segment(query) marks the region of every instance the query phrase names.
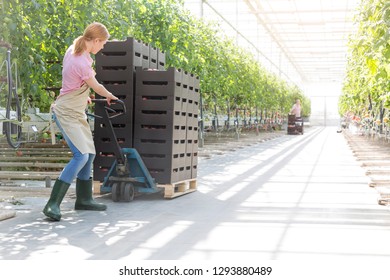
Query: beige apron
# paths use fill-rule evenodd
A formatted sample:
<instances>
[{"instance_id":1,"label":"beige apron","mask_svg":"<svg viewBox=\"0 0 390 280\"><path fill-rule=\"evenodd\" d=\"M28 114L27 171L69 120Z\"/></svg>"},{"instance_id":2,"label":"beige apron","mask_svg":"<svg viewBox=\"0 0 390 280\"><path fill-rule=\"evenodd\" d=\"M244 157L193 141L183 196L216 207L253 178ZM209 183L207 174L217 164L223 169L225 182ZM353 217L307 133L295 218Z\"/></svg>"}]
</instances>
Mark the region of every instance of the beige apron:
<instances>
[{"instance_id":1,"label":"beige apron","mask_svg":"<svg viewBox=\"0 0 390 280\"><path fill-rule=\"evenodd\" d=\"M82 154L88 153L92 154L96 154L92 133L89 125L87 121L87 117L85 111L90 91L89 87L85 83L81 88L72 92L59 96L56 100L54 105L52 108L62 128L71 141Z\"/></svg>"}]
</instances>

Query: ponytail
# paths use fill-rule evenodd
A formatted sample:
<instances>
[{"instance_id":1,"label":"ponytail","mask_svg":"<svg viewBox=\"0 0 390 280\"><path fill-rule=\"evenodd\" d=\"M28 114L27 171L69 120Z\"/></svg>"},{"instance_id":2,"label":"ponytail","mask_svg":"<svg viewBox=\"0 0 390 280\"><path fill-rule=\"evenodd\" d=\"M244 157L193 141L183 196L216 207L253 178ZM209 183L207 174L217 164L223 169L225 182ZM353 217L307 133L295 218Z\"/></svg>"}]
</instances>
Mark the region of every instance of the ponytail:
<instances>
[{"instance_id":1,"label":"ponytail","mask_svg":"<svg viewBox=\"0 0 390 280\"><path fill-rule=\"evenodd\" d=\"M74 47L73 54L76 55L81 55L86 49L86 43L87 41L91 41L95 39L103 40L107 40L110 36L107 29L103 24L96 22L93 23L89 25L88 25L84 32L82 36L80 36L74 40L73 45L74 43Z\"/></svg>"},{"instance_id":2,"label":"ponytail","mask_svg":"<svg viewBox=\"0 0 390 280\"><path fill-rule=\"evenodd\" d=\"M81 55L84 51L86 47L85 40L84 36L79 36L79 37L75 39L73 43L74 47L73 54L77 55Z\"/></svg>"}]
</instances>

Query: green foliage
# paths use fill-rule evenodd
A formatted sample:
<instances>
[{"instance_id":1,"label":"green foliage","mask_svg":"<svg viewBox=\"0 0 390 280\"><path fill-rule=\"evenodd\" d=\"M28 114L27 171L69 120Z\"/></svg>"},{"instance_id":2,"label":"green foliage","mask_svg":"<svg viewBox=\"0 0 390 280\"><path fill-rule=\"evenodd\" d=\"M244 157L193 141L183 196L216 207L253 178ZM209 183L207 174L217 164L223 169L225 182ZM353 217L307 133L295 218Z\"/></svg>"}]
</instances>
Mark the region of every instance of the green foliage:
<instances>
[{"instance_id":1,"label":"green foliage","mask_svg":"<svg viewBox=\"0 0 390 280\"><path fill-rule=\"evenodd\" d=\"M349 55L347 73L344 83L343 94L340 98L339 103L339 111L341 115L351 112L361 116L367 113L368 111L375 112L382 110L382 107L390 108L390 3L386 0L362 0L359 12L355 20L358 27L358 32L351 37L349 43Z\"/></svg>"},{"instance_id":2,"label":"green foliage","mask_svg":"<svg viewBox=\"0 0 390 280\"><path fill-rule=\"evenodd\" d=\"M47 87L61 87L61 63L63 54L75 38L81 35L86 25L93 21L100 21L108 27L112 39L123 40L127 37L133 37L155 46L165 52L167 65L182 69L200 77L203 102L211 107L215 105L224 109L229 103L232 108L262 108L287 114L297 95L309 108L304 110L306 115L310 115L310 103L297 87L289 84L264 69L249 52L236 46L232 39L224 37L218 25L195 18L184 8L181 0L91 0L87 1L75 0L55 0L51 1L41 0L3 0L0 5L0 24L2 32L0 36L19 48L12 54L17 58L24 97L27 106L39 107L43 111L47 110L54 97L53 93L48 92Z\"/></svg>"}]
</instances>

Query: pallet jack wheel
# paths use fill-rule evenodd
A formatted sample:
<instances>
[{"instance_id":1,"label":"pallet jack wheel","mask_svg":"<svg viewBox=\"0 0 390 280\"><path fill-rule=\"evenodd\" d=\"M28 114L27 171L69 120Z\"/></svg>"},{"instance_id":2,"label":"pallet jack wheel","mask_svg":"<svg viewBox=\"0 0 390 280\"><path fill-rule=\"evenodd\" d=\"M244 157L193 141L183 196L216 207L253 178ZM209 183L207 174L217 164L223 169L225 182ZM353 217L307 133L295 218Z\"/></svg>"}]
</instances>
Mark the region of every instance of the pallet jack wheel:
<instances>
[{"instance_id":1,"label":"pallet jack wheel","mask_svg":"<svg viewBox=\"0 0 390 280\"><path fill-rule=\"evenodd\" d=\"M128 202L132 201L134 198L135 193L134 186L130 183L123 183L122 186L122 191L121 189L122 197L123 201Z\"/></svg>"},{"instance_id":2,"label":"pallet jack wheel","mask_svg":"<svg viewBox=\"0 0 390 280\"><path fill-rule=\"evenodd\" d=\"M123 201L128 202L132 201L134 199L135 191L134 187L131 183L121 182L114 182L112 185L112 192L111 190L112 196L112 200L115 202Z\"/></svg>"},{"instance_id":3,"label":"pallet jack wheel","mask_svg":"<svg viewBox=\"0 0 390 280\"><path fill-rule=\"evenodd\" d=\"M120 201L121 192L120 191L121 187L120 189L120 184L116 182L112 184L112 191L111 189L112 199L115 203L116 202Z\"/></svg>"}]
</instances>

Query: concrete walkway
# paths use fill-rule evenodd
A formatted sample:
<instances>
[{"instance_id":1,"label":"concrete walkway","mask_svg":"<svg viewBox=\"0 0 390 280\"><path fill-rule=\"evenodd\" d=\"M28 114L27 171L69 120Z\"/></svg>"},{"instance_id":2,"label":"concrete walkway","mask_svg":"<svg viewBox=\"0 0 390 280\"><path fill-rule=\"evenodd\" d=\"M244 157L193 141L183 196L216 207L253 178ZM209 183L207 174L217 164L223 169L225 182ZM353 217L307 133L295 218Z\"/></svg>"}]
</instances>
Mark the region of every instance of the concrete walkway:
<instances>
[{"instance_id":1,"label":"concrete walkway","mask_svg":"<svg viewBox=\"0 0 390 280\"><path fill-rule=\"evenodd\" d=\"M368 180L359 164L353 156L342 134L336 132L337 128L314 128L302 135L285 135L278 138L207 159L200 159L198 177L198 191L172 200L163 199L161 194L143 195L128 203L114 203L108 195L98 199L108 205L108 210L104 212L73 211L74 198L68 198L62 205L63 219L58 223L46 221L41 211L47 198L28 198L29 205L17 208L16 217L0 222L0 260L85 260L158 260L215 261L238 259L265 260L333 260L350 258L374 262L390 259L390 213L387 207L378 205L376 191L368 186Z\"/></svg>"}]
</instances>

